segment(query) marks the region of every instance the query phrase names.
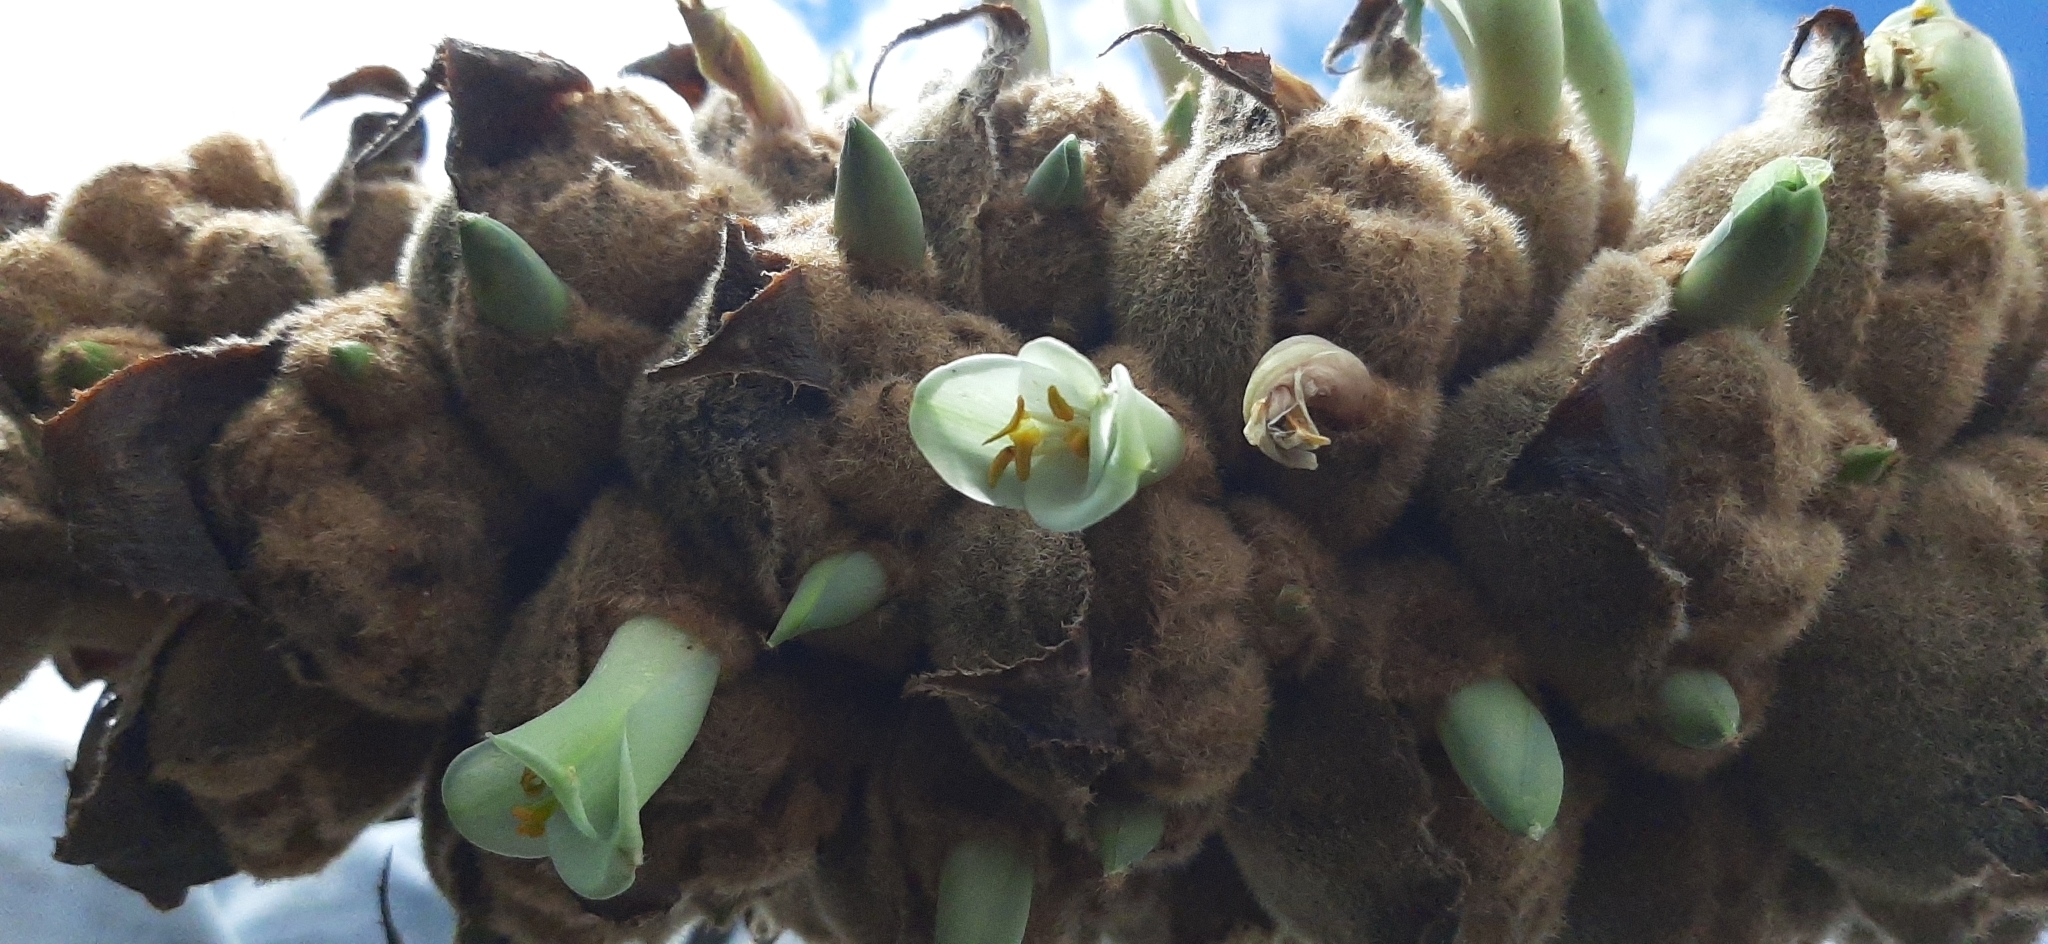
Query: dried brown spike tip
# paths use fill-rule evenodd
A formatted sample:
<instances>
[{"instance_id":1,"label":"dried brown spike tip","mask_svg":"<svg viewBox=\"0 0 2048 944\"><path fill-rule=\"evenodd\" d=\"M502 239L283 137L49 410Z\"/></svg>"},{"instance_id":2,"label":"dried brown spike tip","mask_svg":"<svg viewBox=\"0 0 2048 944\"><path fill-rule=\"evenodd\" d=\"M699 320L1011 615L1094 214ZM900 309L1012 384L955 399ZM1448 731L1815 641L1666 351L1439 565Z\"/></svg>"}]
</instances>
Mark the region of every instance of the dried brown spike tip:
<instances>
[{"instance_id":1,"label":"dried brown spike tip","mask_svg":"<svg viewBox=\"0 0 2048 944\"><path fill-rule=\"evenodd\" d=\"M1663 521L1668 500L1660 398L1661 346L1653 331L1636 331L1615 339L1584 371L1567 394L1553 406L1539 433L1521 451L1499 484L1510 492L1555 492L1586 500L1624 523L1654 546Z\"/></svg>"},{"instance_id":2,"label":"dried brown spike tip","mask_svg":"<svg viewBox=\"0 0 2048 944\"><path fill-rule=\"evenodd\" d=\"M1339 62L1348 53L1360 47L1375 48L1391 40L1404 18L1403 4L1396 0L1360 0L1325 51L1321 63L1324 69L1331 74L1344 74L1354 70L1339 68Z\"/></svg>"},{"instance_id":3,"label":"dried brown spike tip","mask_svg":"<svg viewBox=\"0 0 2048 944\"><path fill-rule=\"evenodd\" d=\"M721 374L762 374L823 391L832 389L832 369L819 349L811 298L801 268L776 273L762 290L746 304L724 316L723 323L706 343L684 356L665 361L648 371L649 378L670 382L683 382Z\"/></svg>"},{"instance_id":4,"label":"dried brown spike tip","mask_svg":"<svg viewBox=\"0 0 2048 944\"><path fill-rule=\"evenodd\" d=\"M361 67L332 82L318 99L301 115L302 119L329 105L347 98L363 95L373 96L399 102L408 102L413 94L413 87L400 71L390 66L374 65Z\"/></svg>"},{"instance_id":5,"label":"dried brown spike tip","mask_svg":"<svg viewBox=\"0 0 2048 944\"><path fill-rule=\"evenodd\" d=\"M20 231L41 226L47 219L57 195L51 193L31 195L5 182L0 182L0 240Z\"/></svg>"},{"instance_id":6,"label":"dried brown spike tip","mask_svg":"<svg viewBox=\"0 0 2048 944\"><path fill-rule=\"evenodd\" d=\"M1807 86L1793 74L1808 46L1817 35L1821 44L1813 61L1830 61L1839 59L1844 52L1856 53L1856 59L1861 60L1862 35L1859 24L1851 12L1837 7L1827 7L1800 21L1797 26L1794 41L1788 48L1781 64L1780 79L1791 89L1803 92L1819 91L1832 85L1838 78Z\"/></svg>"},{"instance_id":7,"label":"dried brown spike tip","mask_svg":"<svg viewBox=\"0 0 2048 944\"><path fill-rule=\"evenodd\" d=\"M233 339L207 347L184 349L137 362L89 389L44 427L44 444L78 557L87 570L136 591L234 603L245 600L209 530L206 517L196 503L188 475L223 425L266 387L283 359L283 342L257 343Z\"/></svg>"},{"instance_id":8,"label":"dried brown spike tip","mask_svg":"<svg viewBox=\"0 0 2048 944\"><path fill-rule=\"evenodd\" d=\"M872 109L874 86L880 70L889 53L903 43L929 35L977 17L987 17L993 28L981 63L977 70L977 78L992 72L999 76L1006 76L1016 69L1030 38L1030 25L1022 13L1007 4L986 3L938 16L906 29L886 44L878 54L870 75L868 105ZM985 99L977 110L983 110L1000 90L1000 79L979 90Z\"/></svg>"},{"instance_id":9,"label":"dried brown spike tip","mask_svg":"<svg viewBox=\"0 0 2048 944\"><path fill-rule=\"evenodd\" d=\"M661 82L683 99L693 111L702 108L710 91L710 82L699 66L696 49L693 44L670 44L664 50L631 62L620 70L620 75L638 75Z\"/></svg>"},{"instance_id":10,"label":"dried brown spike tip","mask_svg":"<svg viewBox=\"0 0 2048 944\"><path fill-rule=\"evenodd\" d=\"M1155 24L1136 27L1120 35L1104 51L1104 55L1132 38L1142 35L1156 35L1163 39L1192 64L1224 85L1242 92L1270 110L1280 120L1280 131L1284 134L1286 121L1295 114L1285 109L1276 93L1275 75L1270 57L1263 53L1228 51L1213 53L1191 43L1177 32L1167 27Z\"/></svg>"},{"instance_id":11,"label":"dried brown spike tip","mask_svg":"<svg viewBox=\"0 0 2048 944\"><path fill-rule=\"evenodd\" d=\"M574 98L594 91L586 75L566 62L543 55L501 50L449 38L443 42L440 57L455 119L450 141L450 176L459 181L466 168L498 166L550 145L564 132L563 109Z\"/></svg>"}]
</instances>

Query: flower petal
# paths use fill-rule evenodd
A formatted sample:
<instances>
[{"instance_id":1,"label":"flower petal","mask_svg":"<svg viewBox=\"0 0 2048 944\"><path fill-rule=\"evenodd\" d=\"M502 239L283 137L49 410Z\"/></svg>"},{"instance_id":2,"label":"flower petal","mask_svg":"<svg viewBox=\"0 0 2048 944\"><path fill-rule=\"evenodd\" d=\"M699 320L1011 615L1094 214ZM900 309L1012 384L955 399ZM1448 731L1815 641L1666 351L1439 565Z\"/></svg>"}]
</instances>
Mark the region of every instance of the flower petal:
<instances>
[{"instance_id":1,"label":"flower petal","mask_svg":"<svg viewBox=\"0 0 2048 944\"><path fill-rule=\"evenodd\" d=\"M909 416L911 437L932 467L950 487L980 502L1001 507L1023 508L1023 489L1013 476L1004 476L991 488L988 469L1007 442L983 442L1006 424L1014 413L1023 369L1022 360L1012 355L986 354L971 356L939 367L924 377L915 390Z\"/></svg>"},{"instance_id":2,"label":"flower petal","mask_svg":"<svg viewBox=\"0 0 2048 944\"><path fill-rule=\"evenodd\" d=\"M1184 458L1186 445L1184 432L1173 418L1155 401L1138 389L1124 365L1113 365L1111 389L1118 392L1115 399L1118 425L1131 427L1143 445L1143 463L1139 471L1139 483L1141 487L1160 480L1173 472ZM1138 462L1134 451L1126 461Z\"/></svg>"},{"instance_id":3,"label":"flower petal","mask_svg":"<svg viewBox=\"0 0 2048 944\"><path fill-rule=\"evenodd\" d=\"M1052 337L1041 337L1024 344L1016 357L1026 365L1025 389L1018 391L1028 396L1032 409L1050 412L1049 406L1044 406L1044 387L1053 384L1060 386L1063 395L1072 406L1082 410L1091 410L1103 397L1105 387L1100 370L1085 356L1064 342Z\"/></svg>"},{"instance_id":4,"label":"flower petal","mask_svg":"<svg viewBox=\"0 0 2048 944\"><path fill-rule=\"evenodd\" d=\"M575 894L591 899L603 899L616 896L631 887L645 850L637 815L616 821L614 829L595 837L576 829L550 829L548 833L549 853L558 874ZM622 744L620 752L611 759L611 766L626 773L618 782L618 792L612 801L622 805L637 794L632 780L630 751Z\"/></svg>"},{"instance_id":5,"label":"flower petal","mask_svg":"<svg viewBox=\"0 0 2048 944\"><path fill-rule=\"evenodd\" d=\"M528 767L487 741L472 746L457 756L444 773L441 783L442 802L454 827L466 840L492 853L517 858L537 858L548 855L548 840L543 836L529 836L518 832L520 823L513 813L513 807L530 806L548 797L546 793L530 797L520 783Z\"/></svg>"}]
</instances>

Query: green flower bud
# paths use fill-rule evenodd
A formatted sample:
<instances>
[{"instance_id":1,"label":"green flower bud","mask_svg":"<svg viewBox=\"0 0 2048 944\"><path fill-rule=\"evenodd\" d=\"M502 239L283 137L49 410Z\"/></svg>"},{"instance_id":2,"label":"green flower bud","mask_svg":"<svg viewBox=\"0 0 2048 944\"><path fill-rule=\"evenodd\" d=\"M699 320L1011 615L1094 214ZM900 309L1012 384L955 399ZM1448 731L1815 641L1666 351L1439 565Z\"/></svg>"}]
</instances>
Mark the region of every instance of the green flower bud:
<instances>
[{"instance_id":1,"label":"green flower bud","mask_svg":"<svg viewBox=\"0 0 2048 944\"><path fill-rule=\"evenodd\" d=\"M1312 596L1306 588L1297 584L1287 584L1276 594L1272 609L1273 615L1279 622L1289 624L1299 623L1308 619L1312 611Z\"/></svg>"},{"instance_id":2,"label":"green flower bud","mask_svg":"<svg viewBox=\"0 0 2048 944\"><path fill-rule=\"evenodd\" d=\"M1562 108L1562 92L1565 73L1565 33L1559 0L1429 0L1446 22L1470 80L1473 126L1489 134L1507 137L1550 137Z\"/></svg>"},{"instance_id":3,"label":"green flower bud","mask_svg":"<svg viewBox=\"0 0 2048 944\"><path fill-rule=\"evenodd\" d=\"M834 226L840 251L862 282L874 281L861 275L880 276L923 269L926 253L921 211L917 197L903 169L887 145L859 117L851 117L846 128L836 184Z\"/></svg>"},{"instance_id":4,"label":"green flower bud","mask_svg":"<svg viewBox=\"0 0 2048 944\"><path fill-rule=\"evenodd\" d=\"M1862 485L1873 485L1882 481L1898 463L1900 456L1895 444L1887 445L1855 445L1844 448L1839 455L1840 465L1836 478L1843 483Z\"/></svg>"},{"instance_id":5,"label":"green flower bud","mask_svg":"<svg viewBox=\"0 0 2048 944\"><path fill-rule=\"evenodd\" d=\"M1618 168L1625 168L1630 155L1635 119L1634 96L1628 61L1598 7L1597 0L1561 0L1564 33L1566 79L1578 93L1582 113L1608 161Z\"/></svg>"},{"instance_id":6,"label":"green flower bud","mask_svg":"<svg viewBox=\"0 0 2048 944\"><path fill-rule=\"evenodd\" d=\"M1510 832L1539 840L1554 824L1562 799L1564 780L1562 760L1553 735L1541 712L1513 682L1498 678L1471 684L1450 696L1438 725L1438 735L1458 776L1489 813Z\"/></svg>"},{"instance_id":7,"label":"green flower bud","mask_svg":"<svg viewBox=\"0 0 2048 944\"><path fill-rule=\"evenodd\" d=\"M768 641L771 647L814 630L829 629L847 624L874 610L884 598L887 590L887 576L877 559L866 551L850 551L828 556L807 570Z\"/></svg>"},{"instance_id":8,"label":"green flower bud","mask_svg":"<svg viewBox=\"0 0 2048 944\"><path fill-rule=\"evenodd\" d=\"M1736 693L1725 677L1711 670L1682 670L1670 674L1660 686L1658 719L1667 734L1680 745L1699 750L1715 750L1732 742L1739 732L1741 709Z\"/></svg>"},{"instance_id":9,"label":"green flower bud","mask_svg":"<svg viewBox=\"0 0 2048 944\"><path fill-rule=\"evenodd\" d=\"M1995 41L1955 14L1948 0L1921 0L1890 15L1873 31L1867 44L1866 65L1880 85L1910 93L1907 106L1928 116L1941 125L1959 129L1972 141L1982 173L1993 182L2012 188L2025 188L2028 168L2024 122L2020 101L2008 62Z\"/></svg>"},{"instance_id":10,"label":"green flower bud","mask_svg":"<svg viewBox=\"0 0 2048 944\"><path fill-rule=\"evenodd\" d=\"M802 107L795 97L768 68L761 54L745 34L730 24L724 11L706 8L701 0L678 0L678 6L695 48L698 65L704 76L734 94L749 117L759 128L800 131L806 128Z\"/></svg>"},{"instance_id":11,"label":"green flower bud","mask_svg":"<svg viewBox=\"0 0 2048 944\"><path fill-rule=\"evenodd\" d=\"M1090 826L1097 844L1105 873L1111 875L1123 873L1156 849L1163 836L1165 826L1163 810L1152 804L1104 802L1090 812Z\"/></svg>"},{"instance_id":12,"label":"green flower bud","mask_svg":"<svg viewBox=\"0 0 2048 944\"><path fill-rule=\"evenodd\" d=\"M1827 241L1828 217L1821 185L1833 174L1828 161L1809 157L1784 157L1772 161L1755 172L1736 190L1730 211L1703 242L1678 279L1672 294L1670 324L1688 334L1729 326L1763 328L1778 319L1815 270Z\"/></svg>"},{"instance_id":13,"label":"green flower bud","mask_svg":"<svg viewBox=\"0 0 2048 944\"><path fill-rule=\"evenodd\" d=\"M969 838L952 848L940 870L933 944L1020 944L1024 937L1035 880L1032 866L1023 851L1007 840L988 838Z\"/></svg>"},{"instance_id":14,"label":"green flower bud","mask_svg":"<svg viewBox=\"0 0 2048 944\"><path fill-rule=\"evenodd\" d=\"M333 345L329 351L329 357L336 370L345 378L352 381L363 379L375 357L374 349L363 341L345 341Z\"/></svg>"},{"instance_id":15,"label":"green flower bud","mask_svg":"<svg viewBox=\"0 0 2048 944\"><path fill-rule=\"evenodd\" d=\"M1199 80L1185 81L1174 90L1167 101L1166 114L1161 126L1161 135L1175 153L1185 150L1192 142L1193 125L1199 108Z\"/></svg>"},{"instance_id":16,"label":"green flower bud","mask_svg":"<svg viewBox=\"0 0 2048 944\"><path fill-rule=\"evenodd\" d=\"M1023 192L1026 199L1036 208L1047 212L1080 207L1086 197L1086 154L1078 138L1070 133L1048 154L1026 182Z\"/></svg>"},{"instance_id":17,"label":"green flower bud","mask_svg":"<svg viewBox=\"0 0 2048 944\"><path fill-rule=\"evenodd\" d=\"M65 344L58 352L53 376L58 386L71 390L87 390L106 377L126 366L130 362L118 351L109 345L89 340L79 340Z\"/></svg>"},{"instance_id":18,"label":"green flower bud","mask_svg":"<svg viewBox=\"0 0 2048 944\"><path fill-rule=\"evenodd\" d=\"M534 250L507 226L487 216L461 213L458 228L463 264L475 310L482 321L494 327L532 340L559 333L568 326L570 298L568 286L556 277Z\"/></svg>"},{"instance_id":19,"label":"green flower bud","mask_svg":"<svg viewBox=\"0 0 2048 944\"><path fill-rule=\"evenodd\" d=\"M1163 25L1179 34L1192 45L1210 49L1212 42L1204 27L1187 0L1125 0L1125 8L1130 26ZM1156 36L1141 37L1141 45L1164 93L1169 95L1185 83L1199 88L1202 74L1177 53L1170 44Z\"/></svg>"}]
</instances>

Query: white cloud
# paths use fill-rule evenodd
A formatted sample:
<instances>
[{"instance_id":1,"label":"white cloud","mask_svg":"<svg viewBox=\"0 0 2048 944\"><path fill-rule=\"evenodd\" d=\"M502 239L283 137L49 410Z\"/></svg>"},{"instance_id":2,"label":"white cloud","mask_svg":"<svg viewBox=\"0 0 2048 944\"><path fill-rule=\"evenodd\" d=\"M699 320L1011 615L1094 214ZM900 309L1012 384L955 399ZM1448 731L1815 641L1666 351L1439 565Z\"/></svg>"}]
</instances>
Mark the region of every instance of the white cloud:
<instances>
[{"instance_id":1,"label":"white cloud","mask_svg":"<svg viewBox=\"0 0 2048 944\"><path fill-rule=\"evenodd\" d=\"M1687 160L1723 134L1756 117L1764 93L1773 85L1781 55L1792 39L1794 20L1751 0L1731 0L1705 5L1692 0L1646 0L1635 14L1633 27L1623 40L1637 80L1637 121L1630 168L1646 198L1658 191Z\"/></svg>"}]
</instances>

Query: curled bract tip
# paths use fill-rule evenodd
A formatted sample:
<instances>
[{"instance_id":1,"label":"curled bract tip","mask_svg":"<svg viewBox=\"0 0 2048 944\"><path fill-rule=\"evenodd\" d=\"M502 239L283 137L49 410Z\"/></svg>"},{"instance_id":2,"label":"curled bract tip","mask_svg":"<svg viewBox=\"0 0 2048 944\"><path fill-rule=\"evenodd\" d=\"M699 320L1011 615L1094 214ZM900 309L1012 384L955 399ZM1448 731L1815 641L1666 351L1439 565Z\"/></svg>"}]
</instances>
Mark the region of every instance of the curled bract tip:
<instances>
[{"instance_id":1,"label":"curled bract tip","mask_svg":"<svg viewBox=\"0 0 2048 944\"><path fill-rule=\"evenodd\" d=\"M926 248L920 204L909 180L889 146L858 116L849 118L844 136L834 199L834 228L840 251L862 281L871 282L878 276L921 270L925 263Z\"/></svg>"},{"instance_id":2,"label":"curled bract tip","mask_svg":"<svg viewBox=\"0 0 2048 944\"><path fill-rule=\"evenodd\" d=\"M1512 682L1501 677L1470 684L1449 697L1438 725L1438 735L1458 777L1493 818L1512 833L1539 840L1554 825L1562 800L1564 780L1562 759L1552 731L1537 706Z\"/></svg>"},{"instance_id":3,"label":"curled bract tip","mask_svg":"<svg viewBox=\"0 0 2048 944\"><path fill-rule=\"evenodd\" d=\"M1245 439L1274 461L1289 468L1312 470L1319 466L1315 451L1331 442L1314 413L1319 413L1332 432L1350 428L1366 420L1378 381L1355 354L1318 336L1300 335L1284 339L1272 347L1255 366L1242 399Z\"/></svg>"},{"instance_id":4,"label":"curled bract tip","mask_svg":"<svg viewBox=\"0 0 2048 944\"><path fill-rule=\"evenodd\" d=\"M1085 355L1049 336L1026 343L1017 355L979 354L944 365L926 375L915 390L909 417L912 438L931 466L949 486L975 500L995 506L1025 510L1040 527L1063 532L1080 531L1112 515L1144 487L1170 474L1184 457L1185 435L1170 415L1136 386L1125 365L1112 365L1108 383Z\"/></svg>"},{"instance_id":5,"label":"curled bract tip","mask_svg":"<svg viewBox=\"0 0 2048 944\"><path fill-rule=\"evenodd\" d=\"M530 721L473 746L458 755L441 778L442 799L452 824L462 836L485 851L516 858L549 858L569 889L590 900L614 897L631 886L645 849L639 818L642 807L681 762L702 724L719 672L719 658L681 629L659 617L643 616L626 621L614 634L588 679L566 700Z\"/></svg>"},{"instance_id":6,"label":"curled bract tip","mask_svg":"<svg viewBox=\"0 0 2048 944\"><path fill-rule=\"evenodd\" d=\"M462 260L471 298L478 318L489 325L526 338L541 338L559 333L569 325L570 291L525 240L504 224L481 214L463 213L458 226Z\"/></svg>"},{"instance_id":7,"label":"curled bract tip","mask_svg":"<svg viewBox=\"0 0 2048 944\"><path fill-rule=\"evenodd\" d=\"M1826 245L1829 220L1821 186L1833 175L1829 161L1812 157L1780 157L1754 172L1736 191L1730 211L1702 243L1677 280L1672 293L1670 324L1685 333L1695 333L1727 326L1762 328L1776 321L1812 275Z\"/></svg>"},{"instance_id":8,"label":"curled bract tip","mask_svg":"<svg viewBox=\"0 0 2048 944\"><path fill-rule=\"evenodd\" d=\"M814 564L805 573L768 641L771 647L806 633L845 625L874 610L886 596L887 575L880 563L870 552L855 550L831 555Z\"/></svg>"},{"instance_id":9,"label":"curled bract tip","mask_svg":"<svg viewBox=\"0 0 2048 944\"><path fill-rule=\"evenodd\" d=\"M1700 669L1675 671L1661 683L1658 692L1658 720L1668 736L1683 746L1699 750L1714 750L1732 743L1741 731L1741 709L1738 697L1728 680L1718 672Z\"/></svg>"}]
</instances>

